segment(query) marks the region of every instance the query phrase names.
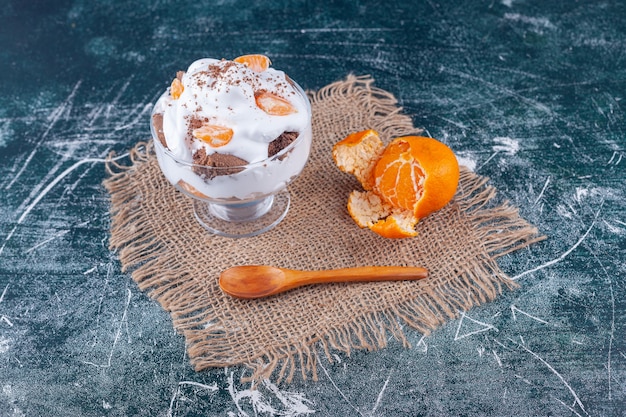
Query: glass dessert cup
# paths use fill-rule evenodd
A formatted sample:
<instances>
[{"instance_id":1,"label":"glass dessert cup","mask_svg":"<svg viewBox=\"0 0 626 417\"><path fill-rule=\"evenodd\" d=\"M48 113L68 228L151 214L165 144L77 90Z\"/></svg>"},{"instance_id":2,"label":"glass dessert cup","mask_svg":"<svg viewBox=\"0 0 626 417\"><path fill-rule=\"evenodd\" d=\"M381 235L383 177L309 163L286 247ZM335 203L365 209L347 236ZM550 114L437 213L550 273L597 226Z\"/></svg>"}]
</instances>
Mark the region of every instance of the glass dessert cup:
<instances>
[{"instance_id":1,"label":"glass dessert cup","mask_svg":"<svg viewBox=\"0 0 626 417\"><path fill-rule=\"evenodd\" d=\"M261 161L244 165L232 166L213 166L199 165L179 158L161 143L151 122L151 131L158 162L162 172L170 183L187 196L193 199L193 209L195 217L201 226L213 234L229 237L250 237L269 231L281 222L287 214L290 204L290 198L287 186L300 174L308 159L312 140L310 105L304 92L298 89L305 99L308 106L308 124L294 141L275 155Z\"/></svg>"}]
</instances>

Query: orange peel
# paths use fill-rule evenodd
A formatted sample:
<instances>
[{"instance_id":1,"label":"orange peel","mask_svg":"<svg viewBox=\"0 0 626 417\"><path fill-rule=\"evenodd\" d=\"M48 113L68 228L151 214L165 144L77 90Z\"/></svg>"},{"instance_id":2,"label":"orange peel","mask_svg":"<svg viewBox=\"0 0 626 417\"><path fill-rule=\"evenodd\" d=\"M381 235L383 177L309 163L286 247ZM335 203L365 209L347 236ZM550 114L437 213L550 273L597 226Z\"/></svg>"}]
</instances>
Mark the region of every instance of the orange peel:
<instances>
[{"instance_id":1,"label":"orange peel","mask_svg":"<svg viewBox=\"0 0 626 417\"><path fill-rule=\"evenodd\" d=\"M375 180L373 176L374 168L385 147L377 132L371 129L350 134L345 138L334 145L332 151L333 158L339 169L347 173L353 174L365 190L370 190L374 187Z\"/></svg>"}]
</instances>

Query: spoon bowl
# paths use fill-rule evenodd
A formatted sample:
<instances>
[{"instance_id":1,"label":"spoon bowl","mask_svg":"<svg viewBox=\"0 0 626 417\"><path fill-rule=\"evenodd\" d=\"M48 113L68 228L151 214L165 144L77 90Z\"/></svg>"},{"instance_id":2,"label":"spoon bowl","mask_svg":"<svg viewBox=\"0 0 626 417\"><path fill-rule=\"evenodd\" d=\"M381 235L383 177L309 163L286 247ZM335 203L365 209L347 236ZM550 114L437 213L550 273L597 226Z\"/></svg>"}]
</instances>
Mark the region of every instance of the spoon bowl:
<instances>
[{"instance_id":1,"label":"spoon bowl","mask_svg":"<svg viewBox=\"0 0 626 417\"><path fill-rule=\"evenodd\" d=\"M220 288L226 293L236 298L251 299L269 296L293 289L305 285L318 284L336 282L360 282L383 281L410 280L422 279L428 277L428 272L425 268L419 267L387 266L373 266L327 270L309 271L287 269L263 265L234 266L222 272L219 279Z\"/></svg>"}]
</instances>

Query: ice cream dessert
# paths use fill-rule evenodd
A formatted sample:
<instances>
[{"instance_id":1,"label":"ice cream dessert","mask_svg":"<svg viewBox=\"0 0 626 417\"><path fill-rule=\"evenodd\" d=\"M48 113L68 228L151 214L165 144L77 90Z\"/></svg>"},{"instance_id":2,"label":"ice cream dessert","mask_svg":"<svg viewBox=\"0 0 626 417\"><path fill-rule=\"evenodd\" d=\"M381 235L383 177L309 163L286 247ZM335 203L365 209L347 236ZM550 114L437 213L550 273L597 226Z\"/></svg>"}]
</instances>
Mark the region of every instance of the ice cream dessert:
<instances>
[{"instance_id":1,"label":"ice cream dessert","mask_svg":"<svg viewBox=\"0 0 626 417\"><path fill-rule=\"evenodd\" d=\"M186 71L180 71L170 86L158 100L153 110L151 127L160 166L167 179L181 190L193 196L220 202L238 202L259 199L280 191L301 172L308 158L312 139L310 104L303 90L283 72L272 68L268 59L261 55L248 55L231 60L204 58L193 62Z\"/></svg>"}]
</instances>

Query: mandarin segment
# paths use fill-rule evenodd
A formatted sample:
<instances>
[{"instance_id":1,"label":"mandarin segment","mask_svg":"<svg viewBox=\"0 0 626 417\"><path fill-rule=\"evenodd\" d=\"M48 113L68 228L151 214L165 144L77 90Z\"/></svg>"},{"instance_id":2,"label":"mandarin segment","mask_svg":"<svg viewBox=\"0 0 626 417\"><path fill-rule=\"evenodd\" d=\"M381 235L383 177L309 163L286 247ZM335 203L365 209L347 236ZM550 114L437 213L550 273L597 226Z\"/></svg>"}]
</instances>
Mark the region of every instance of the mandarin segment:
<instances>
[{"instance_id":1,"label":"mandarin segment","mask_svg":"<svg viewBox=\"0 0 626 417\"><path fill-rule=\"evenodd\" d=\"M230 142L233 136L233 130L230 128L224 126L207 124L204 124L198 128L192 130L192 134L194 137L203 141L213 147L220 147L225 145Z\"/></svg>"},{"instance_id":2,"label":"mandarin segment","mask_svg":"<svg viewBox=\"0 0 626 417\"><path fill-rule=\"evenodd\" d=\"M184 86L179 78L174 78L171 84L170 89L170 93L171 97L175 100L179 99L184 90Z\"/></svg>"},{"instance_id":3,"label":"mandarin segment","mask_svg":"<svg viewBox=\"0 0 626 417\"><path fill-rule=\"evenodd\" d=\"M334 161L340 170L347 173L353 174L365 190L371 190L374 185L373 171L377 161L384 149L384 145L377 132L371 129L350 134L344 139L338 142L333 146L332 153Z\"/></svg>"},{"instance_id":4,"label":"mandarin segment","mask_svg":"<svg viewBox=\"0 0 626 417\"><path fill-rule=\"evenodd\" d=\"M274 116L285 116L297 112L297 109L287 100L273 93L266 91L260 91L255 94L255 100L258 107L268 114Z\"/></svg>"},{"instance_id":5,"label":"mandarin segment","mask_svg":"<svg viewBox=\"0 0 626 417\"><path fill-rule=\"evenodd\" d=\"M262 72L266 70L270 67L271 63L270 59L267 56L259 54L250 54L237 57L232 61L243 64L254 71L258 72Z\"/></svg>"}]
</instances>

